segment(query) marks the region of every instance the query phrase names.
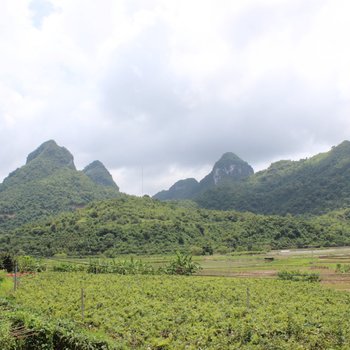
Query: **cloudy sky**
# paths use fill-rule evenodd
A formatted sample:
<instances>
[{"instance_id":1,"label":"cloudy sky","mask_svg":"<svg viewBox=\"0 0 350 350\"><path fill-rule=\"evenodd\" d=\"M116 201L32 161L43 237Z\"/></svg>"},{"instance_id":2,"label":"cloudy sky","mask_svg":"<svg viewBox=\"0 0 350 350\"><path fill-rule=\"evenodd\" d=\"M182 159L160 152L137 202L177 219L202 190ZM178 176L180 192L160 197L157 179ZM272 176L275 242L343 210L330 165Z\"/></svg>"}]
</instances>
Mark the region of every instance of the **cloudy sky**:
<instances>
[{"instance_id":1,"label":"cloudy sky","mask_svg":"<svg viewBox=\"0 0 350 350\"><path fill-rule=\"evenodd\" d=\"M152 194L171 185L178 179L188 177L202 178L223 152L233 151L259 171L278 159L298 159L324 151L350 137L350 2L346 0L64 0L2 0L0 15L0 180L17 167L23 165L27 154L48 139L54 139L73 153L77 167L82 168L95 159L101 160L111 172L123 192L141 195L141 174L143 169L145 193Z\"/></svg>"}]
</instances>

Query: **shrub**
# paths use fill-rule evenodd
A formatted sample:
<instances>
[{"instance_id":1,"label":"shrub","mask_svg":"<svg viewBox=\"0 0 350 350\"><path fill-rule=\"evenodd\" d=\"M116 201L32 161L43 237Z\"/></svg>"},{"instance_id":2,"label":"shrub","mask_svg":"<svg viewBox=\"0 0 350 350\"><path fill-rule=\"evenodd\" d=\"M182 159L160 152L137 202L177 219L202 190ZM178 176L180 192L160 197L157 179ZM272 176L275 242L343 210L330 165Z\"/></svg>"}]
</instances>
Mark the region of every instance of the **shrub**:
<instances>
[{"instance_id":1,"label":"shrub","mask_svg":"<svg viewBox=\"0 0 350 350\"><path fill-rule=\"evenodd\" d=\"M1 271L0 272L0 284L5 278L5 273Z\"/></svg>"},{"instance_id":2,"label":"shrub","mask_svg":"<svg viewBox=\"0 0 350 350\"><path fill-rule=\"evenodd\" d=\"M16 262L15 258L12 254L8 253L4 253L0 255L0 268L5 270L10 273L14 271L15 264Z\"/></svg>"},{"instance_id":3,"label":"shrub","mask_svg":"<svg viewBox=\"0 0 350 350\"><path fill-rule=\"evenodd\" d=\"M207 244L203 246L202 249L202 255L213 255L213 249L211 245L209 244Z\"/></svg>"},{"instance_id":4,"label":"shrub","mask_svg":"<svg viewBox=\"0 0 350 350\"><path fill-rule=\"evenodd\" d=\"M350 271L350 264L340 264L339 262L336 266L336 272L343 273L349 273Z\"/></svg>"},{"instance_id":5,"label":"shrub","mask_svg":"<svg viewBox=\"0 0 350 350\"><path fill-rule=\"evenodd\" d=\"M165 268L165 273L173 275L191 275L197 272L200 268L200 266L196 263L192 261L192 256L187 254L185 254L177 253L177 254L174 260L169 263Z\"/></svg>"},{"instance_id":6,"label":"shrub","mask_svg":"<svg viewBox=\"0 0 350 350\"><path fill-rule=\"evenodd\" d=\"M58 272L82 272L86 270L86 266L79 264L72 264L64 262L65 263L55 264L53 267L53 271Z\"/></svg>"},{"instance_id":7,"label":"shrub","mask_svg":"<svg viewBox=\"0 0 350 350\"><path fill-rule=\"evenodd\" d=\"M190 254L193 256L198 256L202 255L203 249L201 247L195 246L191 246L190 249Z\"/></svg>"},{"instance_id":8,"label":"shrub","mask_svg":"<svg viewBox=\"0 0 350 350\"><path fill-rule=\"evenodd\" d=\"M218 247L217 247L215 251L216 251L216 253L222 254L224 255L228 253L229 253L229 248L225 246L220 246Z\"/></svg>"},{"instance_id":9,"label":"shrub","mask_svg":"<svg viewBox=\"0 0 350 350\"><path fill-rule=\"evenodd\" d=\"M19 256L17 259L18 267L18 271L23 273L24 272L39 272L46 271L46 266L42 261L41 259L37 259L29 256Z\"/></svg>"},{"instance_id":10,"label":"shrub","mask_svg":"<svg viewBox=\"0 0 350 350\"><path fill-rule=\"evenodd\" d=\"M67 254L65 252L62 252L54 254L53 258L54 256L54 258L58 258L62 259L67 258Z\"/></svg>"},{"instance_id":11,"label":"shrub","mask_svg":"<svg viewBox=\"0 0 350 350\"><path fill-rule=\"evenodd\" d=\"M278 272L278 279L282 280L299 281L314 282L318 282L320 281L320 277L318 273L306 273L299 271L282 271Z\"/></svg>"}]
</instances>

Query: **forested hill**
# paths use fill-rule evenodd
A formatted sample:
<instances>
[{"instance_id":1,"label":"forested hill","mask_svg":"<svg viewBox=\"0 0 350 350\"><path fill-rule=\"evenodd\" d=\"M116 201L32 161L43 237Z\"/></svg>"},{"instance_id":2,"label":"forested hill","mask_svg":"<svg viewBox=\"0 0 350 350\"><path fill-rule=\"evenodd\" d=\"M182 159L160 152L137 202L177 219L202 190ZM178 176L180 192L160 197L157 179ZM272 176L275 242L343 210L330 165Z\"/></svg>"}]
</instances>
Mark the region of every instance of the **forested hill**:
<instances>
[{"instance_id":1,"label":"forested hill","mask_svg":"<svg viewBox=\"0 0 350 350\"><path fill-rule=\"evenodd\" d=\"M205 208L225 210L232 209L264 214L321 214L333 210L350 206L350 141L345 141L328 152L317 155L311 158L298 161L282 160L272 164L268 169L254 174L251 167L232 153L225 154L214 166L212 172L199 182L194 179L181 180L176 183L167 191L158 192L154 197L161 200L178 199L191 199L196 201L200 206Z\"/></svg>"},{"instance_id":2,"label":"forested hill","mask_svg":"<svg viewBox=\"0 0 350 350\"><path fill-rule=\"evenodd\" d=\"M250 211L255 213L272 214L303 214L307 213L320 214L336 209L350 206L350 141L345 141L324 154L319 154L311 158L298 161L280 161L272 164L268 169L255 174L238 183L214 188L207 191L196 198L197 203L202 207L218 209L235 209L241 211Z\"/></svg>"},{"instance_id":3,"label":"forested hill","mask_svg":"<svg viewBox=\"0 0 350 350\"><path fill-rule=\"evenodd\" d=\"M310 219L297 218L290 216L268 216L230 211L219 211L200 209L192 202L163 202L146 197L142 198L121 195L120 198L92 203L84 208L33 224L27 225L7 234L0 234L0 250L8 251L14 249L22 253L51 256L58 253L90 255L103 253L109 256L126 253L142 254L171 253L180 250L197 254L215 252L223 253L240 250L255 250L275 248L296 248L311 246L329 246L350 245L350 210L345 210Z\"/></svg>"},{"instance_id":4,"label":"forested hill","mask_svg":"<svg viewBox=\"0 0 350 350\"><path fill-rule=\"evenodd\" d=\"M65 148L57 145L55 141L51 140L44 143L28 155L26 164L20 168L10 173L0 186L0 229L4 230L16 227L20 225L85 205L91 201L115 197L119 195L119 189L102 163L98 162L93 163L82 171L76 171L72 154Z\"/></svg>"}]
</instances>

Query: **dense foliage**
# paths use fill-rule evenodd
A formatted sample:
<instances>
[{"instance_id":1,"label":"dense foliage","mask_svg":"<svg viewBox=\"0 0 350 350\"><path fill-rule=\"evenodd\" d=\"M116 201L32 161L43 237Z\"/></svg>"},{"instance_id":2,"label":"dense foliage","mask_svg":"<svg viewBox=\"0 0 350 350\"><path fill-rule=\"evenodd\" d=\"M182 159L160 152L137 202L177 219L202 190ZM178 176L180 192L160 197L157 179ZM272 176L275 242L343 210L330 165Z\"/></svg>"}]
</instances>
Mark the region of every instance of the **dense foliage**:
<instances>
[{"instance_id":1,"label":"dense foliage","mask_svg":"<svg viewBox=\"0 0 350 350\"><path fill-rule=\"evenodd\" d=\"M325 213L332 210L350 206L350 141L345 141L328 152L317 155L311 158L298 161L281 161L274 163L266 170L257 173L239 182L232 183L228 185L215 187L199 195L196 200L201 207L216 209L235 209L241 211L247 211L266 214L300 214L311 213L316 214Z\"/></svg>"},{"instance_id":2,"label":"dense foliage","mask_svg":"<svg viewBox=\"0 0 350 350\"><path fill-rule=\"evenodd\" d=\"M161 202L148 197L140 198L127 196L116 199L93 203L84 208L71 213L65 213L55 218L24 226L10 233L0 235L0 251L11 251L23 254L51 256L58 253L64 253L72 255L94 255L102 253L109 257L124 253L145 254L163 253L179 251L195 254L210 254L214 252L251 251L287 248L299 248L309 246L333 246L350 245L350 210L336 211L320 217L306 218L257 215L232 211L219 211L200 209L190 202Z\"/></svg>"},{"instance_id":3,"label":"dense foliage","mask_svg":"<svg viewBox=\"0 0 350 350\"><path fill-rule=\"evenodd\" d=\"M5 270L10 273L17 271L21 273L34 272L41 272L46 270L46 264L40 259L34 258L30 256L15 256L8 253L2 253L0 256L0 270Z\"/></svg>"},{"instance_id":4,"label":"dense foliage","mask_svg":"<svg viewBox=\"0 0 350 350\"><path fill-rule=\"evenodd\" d=\"M166 276L131 276L43 273L33 277L23 278L15 297L16 304L35 315L40 314L51 322L61 323L73 321L84 329L88 329L91 336L99 334L115 348L136 349L291 349L311 349L315 350L332 349L347 349L350 341L350 298L349 294L324 289L318 284L288 281ZM79 333L75 331L71 336L78 338ZM43 326L41 337L46 334ZM52 337L48 336L48 340L52 342ZM52 325L52 332L57 326ZM7 334L3 331L3 338ZM84 299L82 303L82 290Z\"/></svg>"}]
</instances>

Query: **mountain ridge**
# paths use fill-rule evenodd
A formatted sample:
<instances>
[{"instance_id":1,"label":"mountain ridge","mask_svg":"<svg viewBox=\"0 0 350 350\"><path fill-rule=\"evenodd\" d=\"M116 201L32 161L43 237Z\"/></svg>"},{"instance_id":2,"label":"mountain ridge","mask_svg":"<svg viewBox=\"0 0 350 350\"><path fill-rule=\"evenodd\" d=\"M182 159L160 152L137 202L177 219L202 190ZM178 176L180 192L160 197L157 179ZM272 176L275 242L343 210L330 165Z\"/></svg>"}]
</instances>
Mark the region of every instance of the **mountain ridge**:
<instances>
[{"instance_id":1,"label":"mountain ridge","mask_svg":"<svg viewBox=\"0 0 350 350\"><path fill-rule=\"evenodd\" d=\"M329 211L350 206L350 141L344 141L337 146L333 146L328 152L320 153L308 158L297 161L284 160L273 163L265 170L260 171L241 183L209 190L195 198L196 202L201 206L206 208L226 210L231 209L242 211L249 211L254 213L283 215L288 214L323 214Z\"/></svg>"},{"instance_id":2,"label":"mountain ridge","mask_svg":"<svg viewBox=\"0 0 350 350\"><path fill-rule=\"evenodd\" d=\"M193 200L202 207L208 209L250 211L254 213L283 215L288 214L321 214L345 207L350 206L350 141L345 140L327 152L320 153L308 158L296 161L288 160L282 160L272 163L267 169L254 173L248 164L232 153L226 153L215 164L210 174L200 181L195 191L186 192L183 187L180 192L175 185L171 186L168 191L158 192L153 198L162 200L183 199L189 199ZM230 164L234 159L245 166L243 176L235 179L231 176L223 176L230 171ZM221 181L215 181L215 170L218 162L219 168L225 170L221 176ZM220 160L225 157L230 154L228 163L223 165Z\"/></svg>"},{"instance_id":3,"label":"mountain ridge","mask_svg":"<svg viewBox=\"0 0 350 350\"><path fill-rule=\"evenodd\" d=\"M153 198L162 200L185 199L189 199L193 198L200 193L214 187L222 185L226 183L241 181L255 173L254 170L248 163L244 161L235 154L231 152L227 152L222 155L218 161L216 161L210 173L198 182L195 178L191 178L178 181L167 190L156 193Z\"/></svg>"},{"instance_id":4,"label":"mountain ridge","mask_svg":"<svg viewBox=\"0 0 350 350\"><path fill-rule=\"evenodd\" d=\"M83 206L93 200L100 200L119 196L119 189L109 172L100 161L90 164L90 173L86 174L76 169L73 156L66 148L58 146L54 140L50 140L43 143L28 155L25 165L10 173L0 185L0 229L9 229L25 223L79 207Z\"/></svg>"}]
</instances>

